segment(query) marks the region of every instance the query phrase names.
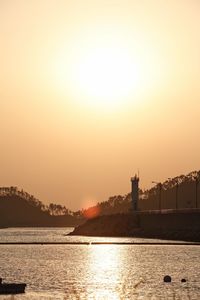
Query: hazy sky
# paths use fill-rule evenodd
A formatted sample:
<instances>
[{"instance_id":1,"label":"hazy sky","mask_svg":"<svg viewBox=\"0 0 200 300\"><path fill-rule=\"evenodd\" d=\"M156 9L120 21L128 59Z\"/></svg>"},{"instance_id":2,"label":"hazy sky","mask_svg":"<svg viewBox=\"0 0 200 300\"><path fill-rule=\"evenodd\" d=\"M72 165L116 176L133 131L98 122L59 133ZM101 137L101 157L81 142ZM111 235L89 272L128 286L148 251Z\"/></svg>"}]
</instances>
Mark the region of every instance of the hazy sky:
<instances>
[{"instance_id":1,"label":"hazy sky","mask_svg":"<svg viewBox=\"0 0 200 300\"><path fill-rule=\"evenodd\" d=\"M151 186L153 181L161 181L174 176L200 169L200 0L171 0L167 1L155 0L97 0L0 0L0 134L1 153L0 158L0 186L17 186L33 194L45 203L56 202L63 204L72 209L77 209L99 201L103 201L112 195L129 193L130 189L130 177L140 170L141 187L146 188Z\"/></svg>"}]
</instances>

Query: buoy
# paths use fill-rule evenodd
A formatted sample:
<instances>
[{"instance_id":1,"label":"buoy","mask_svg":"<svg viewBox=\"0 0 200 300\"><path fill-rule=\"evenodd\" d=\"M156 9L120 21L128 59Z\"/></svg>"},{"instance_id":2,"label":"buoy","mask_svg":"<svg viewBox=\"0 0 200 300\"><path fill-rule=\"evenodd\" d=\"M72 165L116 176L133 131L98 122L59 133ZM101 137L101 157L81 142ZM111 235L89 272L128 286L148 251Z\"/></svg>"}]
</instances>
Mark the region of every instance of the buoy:
<instances>
[{"instance_id":1,"label":"buoy","mask_svg":"<svg viewBox=\"0 0 200 300\"><path fill-rule=\"evenodd\" d=\"M184 282L182 283L186 282L186 280L184 277L182 280L181 278L181 282Z\"/></svg>"},{"instance_id":2,"label":"buoy","mask_svg":"<svg viewBox=\"0 0 200 300\"><path fill-rule=\"evenodd\" d=\"M165 283L166 282L171 282L171 276L167 275L163 277L165 278L163 279Z\"/></svg>"}]
</instances>

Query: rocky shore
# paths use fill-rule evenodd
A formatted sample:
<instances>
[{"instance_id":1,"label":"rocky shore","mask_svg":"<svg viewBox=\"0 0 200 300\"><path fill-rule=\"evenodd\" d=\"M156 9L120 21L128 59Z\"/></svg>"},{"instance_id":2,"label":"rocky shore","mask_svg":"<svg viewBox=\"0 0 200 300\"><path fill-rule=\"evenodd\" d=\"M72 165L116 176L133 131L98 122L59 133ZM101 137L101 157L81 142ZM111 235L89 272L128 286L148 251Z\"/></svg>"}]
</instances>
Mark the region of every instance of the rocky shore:
<instances>
[{"instance_id":1,"label":"rocky shore","mask_svg":"<svg viewBox=\"0 0 200 300\"><path fill-rule=\"evenodd\" d=\"M72 235L76 235L97 236L126 236L124 237L132 236L132 234L138 230L140 230L138 217L130 214L118 214L114 215L105 215L90 219L81 225L76 227L72 233L69 234Z\"/></svg>"},{"instance_id":2,"label":"rocky shore","mask_svg":"<svg viewBox=\"0 0 200 300\"><path fill-rule=\"evenodd\" d=\"M188 221L184 223L186 227L180 226L182 220L185 216L174 215L167 218L162 216L163 220L161 222L161 217L156 215L153 216L155 226L151 226L151 221L152 217L136 214L118 214L114 215L106 215L97 217L93 219L87 220L83 225L77 226L74 230L70 235L98 236L101 237L131 237L150 238L172 240L177 240L195 242L200 242L200 231L196 223L194 221L192 226L188 226ZM194 216L190 215L188 218L192 220ZM172 223L173 224L173 219L177 220L172 227ZM167 224L170 220L171 218L171 224Z\"/></svg>"}]
</instances>

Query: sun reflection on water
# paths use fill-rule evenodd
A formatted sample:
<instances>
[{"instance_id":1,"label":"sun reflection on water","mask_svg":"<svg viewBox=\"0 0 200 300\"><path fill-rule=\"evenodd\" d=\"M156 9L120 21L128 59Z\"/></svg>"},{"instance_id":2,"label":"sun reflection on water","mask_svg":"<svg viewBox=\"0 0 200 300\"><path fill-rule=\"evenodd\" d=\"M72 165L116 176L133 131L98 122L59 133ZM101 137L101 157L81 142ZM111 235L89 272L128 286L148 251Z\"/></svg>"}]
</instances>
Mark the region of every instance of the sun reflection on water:
<instances>
[{"instance_id":1,"label":"sun reflection on water","mask_svg":"<svg viewBox=\"0 0 200 300\"><path fill-rule=\"evenodd\" d=\"M88 271L89 276L88 278L87 287L89 299L111 299L116 300L120 299L120 291L122 287L122 283L120 279L120 275L119 271L121 266L120 255L120 247L116 247L113 245L100 245L96 246L91 246L90 249L88 265L89 270Z\"/></svg>"}]
</instances>

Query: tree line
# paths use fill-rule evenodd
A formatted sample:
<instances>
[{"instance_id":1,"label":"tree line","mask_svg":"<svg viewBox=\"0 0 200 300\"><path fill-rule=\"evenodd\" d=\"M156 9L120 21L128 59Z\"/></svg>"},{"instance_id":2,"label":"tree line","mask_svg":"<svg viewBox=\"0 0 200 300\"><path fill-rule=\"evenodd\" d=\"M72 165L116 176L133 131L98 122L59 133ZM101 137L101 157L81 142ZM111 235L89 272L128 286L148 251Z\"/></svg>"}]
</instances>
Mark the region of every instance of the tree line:
<instances>
[{"instance_id":1,"label":"tree line","mask_svg":"<svg viewBox=\"0 0 200 300\"><path fill-rule=\"evenodd\" d=\"M98 212L98 215L105 215L121 213L125 213L129 212L132 207L131 200L131 194L129 193L123 196L121 195L117 195L109 197L109 199L105 201L99 202L94 206L90 207L86 209L82 209L74 212L64 206L59 204L51 203L49 205L45 205L39 200L32 195L24 191L23 189L20 190L16 187L12 186L10 187L0 187L0 196L10 196L14 195L19 197L27 201L31 205L38 208L43 211L53 216L60 216L69 215L74 217L78 219L85 218L90 215L92 216L95 214L92 212ZM158 196L159 193L158 184L162 184L162 190L165 191L172 189L178 185L187 184L194 182L198 185L200 180L200 171L193 171L186 175L181 175L173 178L169 178L165 181L163 183L159 183L151 188L147 190L139 190L139 199L150 199L153 197Z\"/></svg>"},{"instance_id":2,"label":"tree line","mask_svg":"<svg viewBox=\"0 0 200 300\"><path fill-rule=\"evenodd\" d=\"M43 204L42 202L31 194L28 194L30 193L24 191L23 189L20 190L16 187L12 186L10 187L0 187L0 196L17 196L27 201L31 206L36 207L43 211L48 213L53 216L66 215L72 215L72 217L74 213L66 207L59 204L51 203L48 205Z\"/></svg>"}]
</instances>

